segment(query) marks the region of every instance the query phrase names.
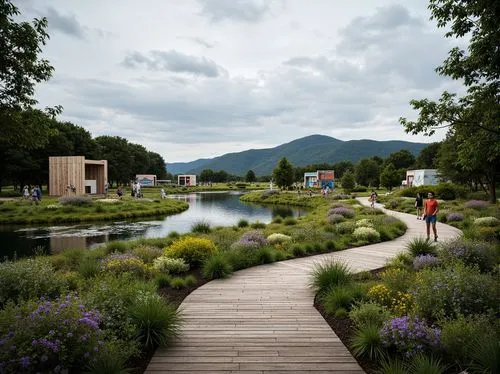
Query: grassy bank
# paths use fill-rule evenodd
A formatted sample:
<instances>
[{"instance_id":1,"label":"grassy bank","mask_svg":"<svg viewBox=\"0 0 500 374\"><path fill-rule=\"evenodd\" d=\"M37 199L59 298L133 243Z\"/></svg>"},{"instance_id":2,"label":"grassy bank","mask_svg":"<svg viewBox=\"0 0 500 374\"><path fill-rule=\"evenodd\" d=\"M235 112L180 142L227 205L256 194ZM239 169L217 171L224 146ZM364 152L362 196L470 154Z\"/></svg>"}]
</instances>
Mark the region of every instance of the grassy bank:
<instances>
[{"instance_id":1,"label":"grassy bank","mask_svg":"<svg viewBox=\"0 0 500 374\"><path fill-rule=\"evenodd\" d=\"M127 196L122 199L112 198L111 199L83 197L64 198L44 197L40 203L36 204L30 200L16 199L4 201L0 201L0 224L28 224L77 222L100 221L165 215L179 213L189 208L187 203L171 199L151 199L147 198L135 199Z\"/></svg>"},{"instance_id":2,"label":"grassy bank","mask_svg":"<svg viewBox=\"0 0 500 374\"><path fill-rule=\"evenodd\" d=\"M42 256L0 263L0 335L5 349L0 350L3 373L30 372L65 369L70 372L112 373L134 366L137 373L144 371L150 353L159 345L168 345L169 341L177 332L181 322L180 313L176 308L187 293L212 279L230 277L233 271L261 264L297 257L308 256L391 239L405 233L406 227L402 222L360 205L354 200L335 201L318 197L310 201L314 207L308 215L300 218L276 217L271 224L241 220L233 227L211 227L203 221L193 225L191 232L182 236L174 233L164 238L109 242L106 246L90 250L74 250L69 248L56 255Z\"/></svg>"}]
</instances>

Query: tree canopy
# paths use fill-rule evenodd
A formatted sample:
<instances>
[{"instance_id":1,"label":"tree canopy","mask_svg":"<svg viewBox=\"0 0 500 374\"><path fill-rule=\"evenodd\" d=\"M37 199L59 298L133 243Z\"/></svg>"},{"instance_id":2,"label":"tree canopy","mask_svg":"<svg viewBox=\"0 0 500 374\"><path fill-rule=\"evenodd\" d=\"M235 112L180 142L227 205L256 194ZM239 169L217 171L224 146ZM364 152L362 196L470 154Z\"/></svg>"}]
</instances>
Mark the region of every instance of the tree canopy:
<instances>
[{"instance_id":1,"label":"tree canopy","mask_svg":"<svg viewBox=\"0 0 500 374\"><path fill-rule=\"evenodd\" d=\"M62 111L62 107L47 108L45 113L32 107L37 104L34 96L36 84L50 79L54 70L47 60L40 57L42 49L49 37L46 31L47 25L47 18L35 19L31 22L18 22L14 19L20 14L19 9L9 0L0 0L0 121L2 128L0 135L0 143L30 149L36 148L46 144L50 135L49 119Z\"/></svg>"},{"instance_id":2,"label":"tree canopy","mask_svg":"<svg viewBox=\"0 0 500 374\"><path fill-rule=\"evenodd\" d=\"M449 31L445 34L447 38L468 38L468 45L466 49L456 47L449 51L448 58L435 70L441 75L450 77L456 80L461 80L466 88L466 93L462 96L445 91L437 102L428 99L414 100L410 102L413 108L419 111L419 117L415 122L403 118L399 119L406 131L414 134L421 133L432 136L438 128L448 128L448 138L453 138L457 147L457 162L464 171L480 175L481 184L487 186L491 201L496 201L496 182L499 174L500 156L500 64L500 28L498 20L500 19L500 8L498 1L484 0L430 0L431 19L436 21L438 27L446 27Z\"/></svg>"},{"instance_id":3,"label":"tree canopy","mask_svg":"<svg viewBox=\"0 0 500 374\"><path fill-rule=\"evenodd\" d=\"M293 167L284 156L279 162L277 166L273 171L273 175L276 185L281 188L288 188L293 184L294 180L294 171Z\"/></svg>"}]
</instances>

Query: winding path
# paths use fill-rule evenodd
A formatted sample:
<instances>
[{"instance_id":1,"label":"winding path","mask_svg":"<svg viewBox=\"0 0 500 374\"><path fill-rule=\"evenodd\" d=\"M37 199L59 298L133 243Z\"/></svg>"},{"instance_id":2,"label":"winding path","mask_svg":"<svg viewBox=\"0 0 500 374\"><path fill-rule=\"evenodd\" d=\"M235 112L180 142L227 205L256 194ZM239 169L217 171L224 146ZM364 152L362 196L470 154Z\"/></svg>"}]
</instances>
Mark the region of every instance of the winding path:
<instances>
[{"instance_id":1,"label":"winding path","mask_svg":"<svg viewBox=\"0 0 500 374\"><path fill-rule=\"evenodd\" d=\"M236 272L228 279L211 281L191 293L181 304L184 320L180 338L167 348L157 350L146 370L147 374L170 373L239 373L246 374L267 373L271 374L286 373L365 373L313 305L314 293L308 287L310 273L315 263L328 259L346 260L354 271L370 270L383 267L387 260L403 250L407 241L424 234L424 223L409 214L387 211L385 212L396 217L407 223L408 229L403 236L391 241L364 246L327 254L289 260L250 268ZM458 235L460 231L450 226L438 223L438 234L441 241ZM358 199L363 205L369 205L368 199Z\"/></svg>"}]
</instances>

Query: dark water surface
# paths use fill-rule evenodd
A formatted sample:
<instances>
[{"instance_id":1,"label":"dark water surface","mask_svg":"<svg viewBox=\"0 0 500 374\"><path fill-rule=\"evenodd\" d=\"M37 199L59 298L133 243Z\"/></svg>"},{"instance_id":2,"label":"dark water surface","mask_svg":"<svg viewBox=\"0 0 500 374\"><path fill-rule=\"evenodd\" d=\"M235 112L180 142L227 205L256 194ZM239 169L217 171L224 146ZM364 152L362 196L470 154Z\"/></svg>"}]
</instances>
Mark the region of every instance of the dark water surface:
<instances>
[{"instance_id":1,"label":"dark water surface","mask_svg":"<svg viewBox=\"0 0 500 374\"><path fill-rule=\"evenodd\" d=\"M0 258L11 257L15 254L19 257L30 255L36 250L47 252L57 252L65 248L90 248L112 240L122 240L135 239L141 237L163 237L174 231L181 233L189 232L193 224L202 221L208 222L212 227L219 226L233 226L241 219L246 219L251 223L257 221L269 223L276 214L283 217L290 216L299 217L306 214L306 209L297 207L263 206L255 204L244 203L239 200L241 193L235 192L204 192L198 193L172 195L168 197L188 202L190 206L188 210L177 215L130 221L102 222L96 223L43 226L0 226Z\"/></svg>"}]
</instances>

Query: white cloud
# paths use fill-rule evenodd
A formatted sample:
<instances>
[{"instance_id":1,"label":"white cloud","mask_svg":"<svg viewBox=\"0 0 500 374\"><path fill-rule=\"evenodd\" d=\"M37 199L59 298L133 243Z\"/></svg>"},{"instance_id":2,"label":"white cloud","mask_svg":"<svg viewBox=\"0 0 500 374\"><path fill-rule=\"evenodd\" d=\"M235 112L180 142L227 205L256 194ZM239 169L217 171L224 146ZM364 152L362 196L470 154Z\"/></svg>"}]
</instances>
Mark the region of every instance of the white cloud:
<instances>
[{"instance_id":1,"label":"white cloud","mask_svg":"<svg viewBox=\"0 0 500 374\"><path fill-rule=\"evenodd\" d=\"M42 105L62 104L65 109L62 117L85 127L95 135L120 135L163 155L167 162L188 161L251 148L261 148L278 145L317 132L344 140L363 138L382 140L401 139L413 141L436 140L405 134L397 119L401 116L414 116L408 103L411 98L437 97L444 88L456 90L456 83L440 78L434 71L450 48L449 41L429 22L421 1L413 0L401 5L392 4L387 0L353 0L343 8L321 0L258 1L188 0L182 2L153 0L149 7L139 7L131 0L100 2L93 0L70 7L61 0L49 0L46 5L65 15L75 14L74 22L89 30L99 30L114 37L104 38L98 33L86 33L86 40L74 38L72 43L58 34L52 35L45 53L56 69L55 79L39 87L38 96Z\"/></svg>"}]
</instances>

